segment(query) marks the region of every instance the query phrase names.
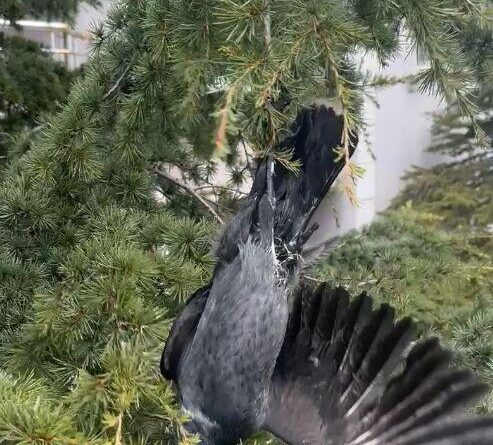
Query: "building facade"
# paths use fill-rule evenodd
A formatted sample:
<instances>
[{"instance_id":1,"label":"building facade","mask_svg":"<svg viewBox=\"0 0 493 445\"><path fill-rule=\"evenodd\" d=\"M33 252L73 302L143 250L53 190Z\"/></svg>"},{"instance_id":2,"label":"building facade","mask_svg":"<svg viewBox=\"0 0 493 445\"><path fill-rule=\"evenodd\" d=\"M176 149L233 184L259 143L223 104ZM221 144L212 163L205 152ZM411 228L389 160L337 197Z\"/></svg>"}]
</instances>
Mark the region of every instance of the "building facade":
<instances>
[{"instance_id":1,"label":"building facade","mask_svg":"<svg viewBox=\"0 0 493 445\"><path fill-rule=\"evenodd\" d=\"M109 6L112 1L108 0L103 3L101 8L96 9L83 3L80 10L72 27L66 23L60 22L49 22L38 20L23 20L17 21L18 27L13 28L8 20L0 19L0 31L8 35L19 35L23 37L40 43L46 51L51 53L55 59L63 63L70 69L74 69L78 68L87 61L90 47L90 35L92 24L104 19L104 15Z\"/></svg>"}]
</instances>

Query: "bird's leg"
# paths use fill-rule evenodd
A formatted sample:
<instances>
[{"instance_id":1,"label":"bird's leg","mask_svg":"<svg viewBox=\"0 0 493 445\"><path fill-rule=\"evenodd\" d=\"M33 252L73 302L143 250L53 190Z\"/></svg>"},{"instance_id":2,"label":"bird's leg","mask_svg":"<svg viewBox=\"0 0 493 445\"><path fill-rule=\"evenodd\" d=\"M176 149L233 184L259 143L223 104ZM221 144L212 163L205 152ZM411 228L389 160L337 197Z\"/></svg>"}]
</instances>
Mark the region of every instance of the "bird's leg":
<instances>
[{"instance_id":1,"label":"bird's leg","mask_svg":"<svg viewBox=\"0 0 493 445\"><path fill-rule=\"evenodd\" d=\"M275 247L274 231L275 219L275 197L274 193L273 184L274 162L272 156L269 154L267 158L266 185L268 201L271 209L271 227L267 228L270 232L271 240L271 247L273 256L276 263L277 259Z\"/></svg>"},{"instance_id":2,"label":"bird's leg","mask_svg":"<svg viewBox=\"0 0 493 445\"><path fill-rule=\"evenodd\" d=\"M317 230L319 226L317 223L313 223L310 227L300 234L293 240L289 244L283 243L282 245L283 251L279 254L282 258L282 262L283 266L286 271L293 271L292 267L296 267L296 266L302 258L301 254L303 246L313 233Z\"/></svg>"},{"instance_id":3,"label":"bird's leg","mask_svg":"<svg viewBox=\"0 0 493 445\"><path fill-rule=\"evenodd\" d=\"M275 208L275 199L273 187L274 162L272 156L269 154L267 157L267 164L266 181L267 195L270 203L273 209Z\"/></svg>"}]
</instances>

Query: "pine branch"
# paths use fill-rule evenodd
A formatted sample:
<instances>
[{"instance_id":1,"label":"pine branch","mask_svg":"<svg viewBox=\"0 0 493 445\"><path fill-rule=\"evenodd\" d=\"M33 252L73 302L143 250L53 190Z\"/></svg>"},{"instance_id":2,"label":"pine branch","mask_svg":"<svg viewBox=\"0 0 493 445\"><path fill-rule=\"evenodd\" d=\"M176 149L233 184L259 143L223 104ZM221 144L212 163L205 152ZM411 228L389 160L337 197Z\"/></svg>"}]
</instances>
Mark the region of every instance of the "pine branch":
<instances>
[{"instance_id":1,"label":"pine branch","mask_svg":"<svg viewBox=\"0 0 493 445\"><path fill-rule=\"evenodd\" d=\"M272 38L271 33L271 21L270 0L263 0L264 16L264 34L265 52L269 55L271 48L271 42Z\"/></svg>"},{"instance_id":2,"label":"pine branch","mask_svg":"<svg viewBox=\"0 0 493 445\"><path fill-rule=\"evenodd\" d=\"M214 205L218 208L220 208L225 211L227 212L231 212L231 208L229 208L216 200L211 199L205 196L202 196L202 198L212 205Z\"/></svg>"},{"instance_id":3,"label":"pine branch","mask_svg":"<svg viewBox=\"0 0 493 445\"><path fill-rule=\"evenodd\" d=\"M199 194L192 188L186 184L173 177L167 173L157 168L154 168L149 171L163 178L181 188L201 202L211 214L220 224L223 224L223 220L221 218L207 201Z\"/></svg>"},{"instance_id":4,"label":"pine branch","mask_svg":"<svg viewBox=\"0 0 493 445\"><path fill-rule=\"evenodd\" d=\"M117 422L115 436L115 444L113 445L122 445L122 434L123 416L123 412L120 412L117 418Z\"/></svg>"},{"instance_id":5,"label":"pine branch","mask_svg":"<svg viewBox=\"0 0 493 445\"><path fill-rule=\"evenodd\" d=\"M248 197L248 193L242 191L234 188L221 185L211 184L206 184L208 185L204 185L197 187L194 188L195 191L198 191L206 189L218 189L228 191L234 193L240 194Z\"/></svg>"},{"instance_id":6,"label":"pine branch","mask_svg":"<svg viewBox=\"0 0 493 445\"><path fill-rule=\"evenodd\" d=\"M264 105L270 97L273 88L282 78L284 76L288 74L292 67L293 62L300 54L303 45L312 34L312 30L306 30L291 45L288 55L281 60L280 62L276 63L277 69L268 77L270 78L266 85L262 89L260 94L262 101L262 105Z\"/></svg>"},{"instance_id":7,"label":"pine branch","mask_svg":"<svg viewBox=\"0 0 493 445\"><path fill-rule=\"evenodd\" d=\"M121 83L124 79L128 73L131 68L132 65L133 64L129 63L117 80L107 93L103 96L102 100L104 101L108 99L119 87Z\"/></svg>"}]
</instances>

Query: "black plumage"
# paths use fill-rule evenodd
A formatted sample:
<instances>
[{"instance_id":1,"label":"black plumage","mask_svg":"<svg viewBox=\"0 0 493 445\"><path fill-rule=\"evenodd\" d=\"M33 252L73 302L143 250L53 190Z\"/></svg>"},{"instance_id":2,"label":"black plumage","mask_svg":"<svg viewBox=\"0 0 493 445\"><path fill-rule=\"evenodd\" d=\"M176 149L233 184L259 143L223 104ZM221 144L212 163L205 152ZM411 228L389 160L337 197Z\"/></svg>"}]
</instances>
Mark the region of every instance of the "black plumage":
<instances>
[{"instance_id":1,"label":"black plumage","mask_svg":"<svg viewBox=\"0 0 493 445\"><path fill-rule=\"evenodd\" d=\"M450 355L434 340L416 343L413 323L408 319L396 322L394 312L388 304L373 310L370 296L362 295L352 299L343 288L331 289L326 283L316 287L298 279L302 261L304 243L315 228L311 223L312 215L343 166L334 150L341 142L343 119L325 106L302 110L294 124L291 135L280 145L293 151L294 158L301 162L301 170L297 176L269 158L259 166L249 196L222 234L216 250L217 262L212 281L192 296L172 327L161 361L162 374L177 383L183 408L190 418L187 429L200 435L204 444L233 444L261 429L270 431L288 443L350 445L456 445L467 444L484 445L492 442L493 421L488 418L450 420L449 415L480 395L485 387L469 372L450 368ZM354 151L358 139L352 138L350 151Z\"/></svg>"},{"instance_id":2,"label":"black plumage","mask_svg":"<svg viewBox=\"0 0 493 445\"><path fill-rule=\"evenodd\" d=\"M316 287L304 282L297 291L294 309L289 320L285 340L274 371L267 415L264 427L288 443L350 445L389 444L438 444L459 445L471 444L469 437L474 438L474 443L484 445L493 443L493 419L484 417L475 419L458 416L452 423L450 415L462 412L465 407L479 398L487 388L469 371L451 367L451 355L440 347L436 338L415 343L413 323L407 319L396 322L389 306L385 305L376 310L371 310L371 299L364 294L350 301L347 291L340 288L332 289L325 283Z\"/></svg>"}]
</instances>

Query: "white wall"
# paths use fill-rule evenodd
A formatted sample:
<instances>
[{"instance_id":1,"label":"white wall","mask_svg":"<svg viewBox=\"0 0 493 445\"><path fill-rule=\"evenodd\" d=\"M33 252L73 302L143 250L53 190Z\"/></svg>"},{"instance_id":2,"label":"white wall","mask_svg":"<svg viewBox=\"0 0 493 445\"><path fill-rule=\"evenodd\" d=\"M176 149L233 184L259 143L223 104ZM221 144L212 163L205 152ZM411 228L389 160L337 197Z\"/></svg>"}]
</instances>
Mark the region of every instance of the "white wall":
<instances>
[{"instance_id":1,"label":"white wall","mask_svg":"<svg viewBox=\"0 0 493 445\"><path fill-rule=\"evenodd\" d=\"M89 37L94 24L104 21L105 16L112 2L111 0L102 0L102 6L97 9L86 4L82 4L74 24L74 30ZM86 54L85 60L87 60L87 56L90 50L90 40L88 39L79 44L79 51Z\"/></svg>"},{"instance_id":2,"label":"white wall","mask_svg":"<svg viewBox=\"0 0 493 445\"><path fill-rule=\"evenodd\" d=\"M358 207L351 205L348 199L340 192L328 197L317 211L315 218L320 227L309 242L313 245L352 229L359 228L368 223L380 212L387 208L402 186L402 175L413 166L429 167L445 158L425 152L431 141L432 113L439 111L443 106L437 98L417 93L414 88L408 84L397 84L376 91L375 96L378 106L368 99L365 104L365 118L368 123L368 141L361 137L354 159L355 163L367 169L363 179L358 180L356 188L360 203ZM388 76L401 77L416 73L421 66L417 63L416 58L412 56L406 57L402 56L385 69L380 69L375 61L370 59L364 61L364 66L373 72ZM336 221L333 208L338 216Z\"/></svg>"},{"instance_id":3,"label":"white wall","mask_svg":"<svg viewBox=\"0 0 493 445\"><path fill-rule=\"evenodd\" d=\"M372 135L372 149L376 157L375 166L375 211L381 211L387 208L391 201L395 197L402 185L402 175L414 165L426 167L441 161L444 157L426 152L431 140L432 113L439 111L444 106L438 98L424 94L418 94L413 86L406 84L399 84L389 88L383 89L377 93L377 98L380 108L369 110L373 118ZM385 71L392 76L404 76L417 72L418 66L414 57L402 58Z\"/></svg>"},{"instance_id":4,"label":"white wall","mask_svg":"<svg viewBox=\"0 0 493 445\"><path fill-rule=\"evenodd\" d=\"M104 20L106 14L110 6L111 6L112 0L102 0L102 6L98 8L95 8L86 4L82 4L76 19L74 27L77 31L82 32L88 32L91 30L92 24L97 23Z\"/></svg>"}]
</instances>

